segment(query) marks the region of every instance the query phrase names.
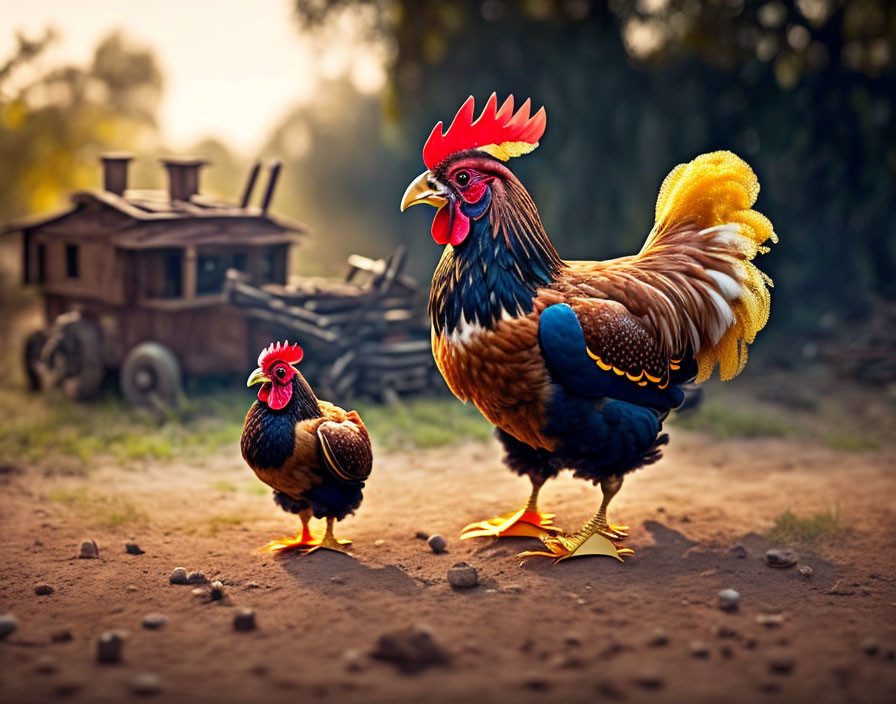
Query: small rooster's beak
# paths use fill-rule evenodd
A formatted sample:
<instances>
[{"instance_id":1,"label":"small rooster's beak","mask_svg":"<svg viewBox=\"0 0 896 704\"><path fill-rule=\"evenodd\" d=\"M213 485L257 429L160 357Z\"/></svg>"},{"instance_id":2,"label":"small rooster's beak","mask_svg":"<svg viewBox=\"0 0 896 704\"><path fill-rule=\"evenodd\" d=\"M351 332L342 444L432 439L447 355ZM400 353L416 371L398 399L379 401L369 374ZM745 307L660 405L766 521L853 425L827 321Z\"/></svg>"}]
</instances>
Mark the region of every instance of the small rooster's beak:
<instances>
[{"instance_id":1,"label":"small rooster's beak","mask_svg":"<svg viewBox=\"0 0 896 704\"><path fill-rule=\"evenodd\" d=\"M440 208L448 203L444 191L435 179L430 171L425 171L410 184L405 192L401 202L400 210L403 212L412 205L424 203Z\"/></svg>"},{"instance_id":2,"label":"small rooster's beak","mask_svg":"<svg viewBox=\"0 0 896 704\"><path fill-rule=\"evenodd\" d=\"M247 381L247 387L250 387L256 384L261 383L267 383L272 380L265 374L261 368L257 368L251 374Z\"/></svg>"}]
</instances>

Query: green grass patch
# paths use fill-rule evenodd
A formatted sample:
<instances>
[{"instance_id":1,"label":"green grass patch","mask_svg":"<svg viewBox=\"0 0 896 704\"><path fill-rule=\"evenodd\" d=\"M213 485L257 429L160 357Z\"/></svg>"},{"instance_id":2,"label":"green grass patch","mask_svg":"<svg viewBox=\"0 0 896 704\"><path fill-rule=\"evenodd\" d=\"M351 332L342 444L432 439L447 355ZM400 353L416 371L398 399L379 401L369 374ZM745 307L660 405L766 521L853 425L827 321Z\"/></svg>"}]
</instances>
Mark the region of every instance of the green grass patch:
<instances>
[{"instance_id":1,"label":"green grass patch","mask_svg":"<svg viewBox=\"0 0 896 704\"><path fill-rule=\"evenodd\" d=\"M705 403L694 414L684 417L677 417L673 414L672 421L676 427L709 433L718 439L764 437L785 437L797 434L799 428L779 414L765 410L747 410L725 405Z\"/></svg>"},{"instance_id":2,"label":"green grass patch","mask_svg":"<svg viewBox=\"0 0 896 704\"><path fill-rule=\"evenodd\" d=\"M419 449L458 444L466 441L487 442L493 435L493 426L485 420L472 404L465 405L455 399L446 397L435 399L418 399L392 405L359 404L357 408L375 441L388 449Z\"/></svg>"},{"instance_id":3,"label":"green grass patch","mask_svg":"<svg viewBox=\"0 0 896 704\"><path fill-rule=\"evenodd\" d=\"M243 516L234 514L222 514L210 517L206 522L207 531L209 535L213 537L219 534L223 530L231 529L239 526L243 524L245 520Z\"/></svg>"},{"instance_id":4,"label":"green grass patch","mask_svg":"<svg viewBox=\"0 0 896 704\"><path fill-rule=\"evenodd\" d=\"M766 533L766 537L772 542L788 545L811 545L821 542L830 540L843 534L846 530L840 521L839 512L835 511L822 511L806 516L798 516L788 510L775 518L772 528Z\"/></svg>"},{"instance_id":5,"label":"green grass patch","mask_svg":"<svg viewBox=\"0 0 896 704\"><path fill-rule=\"evenodd\" d=\"M824 436L824 441L827 446L836 450L848 452L864 452L873 451L879 449L879 443L874 439L859 433L832 432Z\"/></svg>"},{"instance_id":6,"label":"green grass patch","mask_svg":"<svg viewBox=\"0 0 896 704\"><path fill-rule=\"evenodd\" d=\"M220 492L229 493L236 493L238 489L237 485L227 481L216 481L213 485L214 489Z\"/></svg>"},{"instance_id":7,"label":"green grass patch","mask_svg":"<svg viewBox=\"0 0 896 704\"><path fill-rule=\"evenodd\" d=\"M91 493L86 487L76 487L69 489L58 489L51 492L47 498L52 501L85 513L89 513L97 524L111 528L145 524L148 520L147 515L141 511L129 500L125 497L116 495L104 495Z\"/></svg>"}]
</instances>

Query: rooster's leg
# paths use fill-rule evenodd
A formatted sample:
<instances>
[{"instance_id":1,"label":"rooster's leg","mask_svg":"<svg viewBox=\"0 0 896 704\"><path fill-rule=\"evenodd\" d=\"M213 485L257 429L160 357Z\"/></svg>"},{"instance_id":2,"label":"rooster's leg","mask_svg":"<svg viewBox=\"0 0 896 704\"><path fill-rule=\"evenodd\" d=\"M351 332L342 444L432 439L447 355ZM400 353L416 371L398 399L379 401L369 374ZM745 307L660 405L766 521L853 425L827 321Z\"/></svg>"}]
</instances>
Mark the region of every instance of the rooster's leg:
<instances>
[{"instance_id":1,"label":"rooster's leg","mask_svg":"<svg viewBox=\"0 0 896 704\"><path fill-rule=\"evenodd\" d=\"M323 549L331 550L339 552L345 552L345 546L351 544L351 540L337 539L334 534L334 530L335 518L327 516L326 521L326 531L322 539L313 547L307 552L309 554L318 550Z\"/></svg>"},{"instance_id":2,"label":"rooster's leg","mask_svg":"<svg viewBox=\"0 0 896 704\"><path fill-rule=\"evenodd\" d=\"M546 534L555 533L559 530L552 525L553 514L539 512L537 506L538 496L544 481L530 476L533 487L529 498L524 507L514 512L506 514L490 519L470 524L463 529L460 539L465 539L477 537L502 537L507 536L540 537Z\"/></svg>"},{"instance_id":3,"label":"rooster's leg","mask_svg":"<svg viewBox=\"0 0 896 704\"><path fill-rule=\"evenodd\" d=\"M594 555L606 555L622 561L622 556L634 554L633 550L619 546L613 542L627 535L627 527L611 525L607 522L606 516L607 506L622 486L622 476L613 476L600 481L603 497L599 510L580 530L571 535L561 533L554 535L547 535L541 538L548 551L530 551L519 554L524 558L539 556L554 558L555 563L567 558Z\"/></svg>"},{"instance_id":4,"label":"rooster's leg","mask_svg":"<svg viewBox=\"0 0 896 704\"><path fill-rule=\"evenodd\" d=\"M309 508L299 513L302 523L302 531L300 535L294 538L285 538L269 543L265 548L271 551L293 550L306 551L320 544L322 539L313 535L309 527L309 523L312 516L312 510Z\"/></svg>"}]
</instances>

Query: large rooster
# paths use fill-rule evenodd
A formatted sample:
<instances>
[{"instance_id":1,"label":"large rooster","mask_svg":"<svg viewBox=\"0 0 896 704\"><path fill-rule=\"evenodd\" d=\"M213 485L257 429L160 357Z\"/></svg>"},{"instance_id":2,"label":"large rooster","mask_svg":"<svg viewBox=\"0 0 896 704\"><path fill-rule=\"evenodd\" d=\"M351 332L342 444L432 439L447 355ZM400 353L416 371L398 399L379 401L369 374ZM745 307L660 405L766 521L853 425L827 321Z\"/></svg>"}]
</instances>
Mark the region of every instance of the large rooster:
<instances>
[{"instance_id":1,"label":"large rooster","mask_svg":"<svg viewBox=\"0 0 896 704\"><path fill-rule=\"evenodd\" d=\"M431 229L434 240L445 247L433 279L429 303L434 357L447 383L459 400L472 401L497 430L508 467L532 481L532 494L522 510L467 526L463 536L539 535L548 551L533 553L558 559L589 554L623 555L632 551L617 544L626 529L608 524L605 511L627 473L658 460L668 436L661 434L663 420L683 400L682 383L706 380L718 365L722 379L734 378L747 362L747 346L768 321L771 282L750 260L777 239L769 219L752 209L760 187L750 166L729 151L706 154L676 168L664 179L657 202L655 224L639 254L607 261L582 262L562 260L544 230L537 209L526 189L503 162L536 149L547 124L544 107L531 117L529 100L515 113L512 95L499 107L494 93L475 122L472 96L462 105L447 133L438 122L425 145L422 157L428 169L406 189L400 208L424 202L438 207ZM603 499L597 514L574 534L561 533L537 506L539 488L564 468L601 486Z\"/></svg>"}]
</instances>

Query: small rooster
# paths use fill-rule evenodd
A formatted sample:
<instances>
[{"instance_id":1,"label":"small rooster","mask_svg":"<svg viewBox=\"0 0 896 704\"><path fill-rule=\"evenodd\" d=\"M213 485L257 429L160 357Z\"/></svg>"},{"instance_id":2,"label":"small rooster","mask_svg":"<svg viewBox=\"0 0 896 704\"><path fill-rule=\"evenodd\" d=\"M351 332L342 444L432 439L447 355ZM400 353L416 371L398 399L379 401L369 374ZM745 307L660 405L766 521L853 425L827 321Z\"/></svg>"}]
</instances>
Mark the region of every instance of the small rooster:
<instances>
[{"instance_id":1,"label":"small rooster","mask_svg":"<svg viewBox=\"0 0 896 704\"><path fill-rule=\"evenodd\" d=\"M294 366L303 358L301 347L288 342L272 344L260 353L257 369L249 376L247 385L262 384L255 402L247 414L241 439L242 456L261 481L274 489L274 501L286 511L298 514L302 521L302 533L296 538L272 542L267 547L272 550L294 548L311 552L320 548L339 550L351 541L335 539L333 531L334 523L353 513L362 502L362 490L372 467L371 443L366 428L356 411L346 411L328 402L318 400L304 377ZM314 537L308 526L312 515L317 518L326 518L326 531L323 537Z\"/></svg>"},{"instance_id":2,"label":"small rooster","mask_svg":"<svg viewBox=\"0 0 896 704\"><path fill-rule=\"evenodd\" d=\"M633 552L616 544L626 534L625 527L608 524L605 511L627 473L657 460L668 437L660 432L667 414L682 402L681 384L708 379L717 365L724 380L737 376L747 361L747 346L768 321L771 281L750 261L777 239L769 220L751 208L760 188L751 167L729 151L706 154L675 168L664 181L657 201L655 224L639 254L607 261L563 261L548 238L531 196L503 162L535 150L547 124L544 107L531 117L529 100L515 113L512 95L499 107L494 93L475 122L472 96L463 104L447 132L438 122L424 146L423 159L428 169L407 188L400 209L423 202L438 207L431 229L434 240L445 247L433 279L429 303L434 357L447 383L459 400L472 401L497 430L509 468L532 481L532 493L522 510L467 526L462 537L520 535L541 537L548 552L523 553L561 559L588 554L623 555ZM603 500L596 515L574 534L561 533L536 505L540 487L564 468L601 486Z\"/></svg>"}]
</instances>

